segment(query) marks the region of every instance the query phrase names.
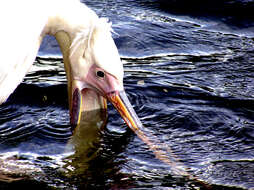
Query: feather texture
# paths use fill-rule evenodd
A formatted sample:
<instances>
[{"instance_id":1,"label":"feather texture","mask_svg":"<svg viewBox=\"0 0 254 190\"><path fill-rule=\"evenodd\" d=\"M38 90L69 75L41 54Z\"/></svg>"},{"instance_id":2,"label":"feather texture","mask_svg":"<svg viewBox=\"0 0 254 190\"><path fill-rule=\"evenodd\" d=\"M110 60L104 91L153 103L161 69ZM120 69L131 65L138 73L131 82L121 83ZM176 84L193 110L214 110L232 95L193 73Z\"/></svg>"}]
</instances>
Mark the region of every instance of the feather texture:
<instances>
[{"instance_id":1,"label":"feather texture","mask_svg":"<svg viewBox=\"0 0 254 190\"><path fill-rule=\"evenodd\" d=\"M0 52L1 56L0 65L0 104L6 101L9 95L14 91L17 86L22 80L33 62L37 53L41 39L40 36L43 29L46 23L46 19L43 15L36 12L36 7L39 5L29 0L22 1L5 1L1 2L0 9L0 21L1 25L0 36ZM21 9L26 1L30 6L26 7L25 11Z\"/></svg>"},{"instance_id":2,"label":"feather texture","mask_svg":"<svg viewBox=\"0 0 254 190\"><path fill-rule=\"evenodd\" d=\"M38 51L41 41L45 34L55 35L59 31L64 31L69 35L71 42L69 59L74 77L81 78L86 75L90 66L94 63L121 81L123 77L123 69L118 52L111 35L112 30L111 23L105 18L100 18L89 8L77 0L21 0L13 0L11 1L4 1L0 3L0 21L1 25L0 36L0 52L1 56L0 65L0 104L6 101L9 96L22 81L29 69L33 63ZM80 63L82 56L86 54L89 58Z\"/></svg>"},{"instance_id":3,"label":"feather texture","mask_svg":"<svg viewBox=\"0 0 254 190\"><path fill-rule=\"evenodd\" d=\"M108 19L109 18L99 18L95 20L92 22L90 27L89 28L85 28L76 34L75 38L74 38L70 48L71 50L70 56L72 56L75 51L81 46L83 46L89 49L89 48L91 45L91 40L96 30L101 30L104 32L113 32L112 25L111 21L110 23Z\"/></svg>"}]
</instances>

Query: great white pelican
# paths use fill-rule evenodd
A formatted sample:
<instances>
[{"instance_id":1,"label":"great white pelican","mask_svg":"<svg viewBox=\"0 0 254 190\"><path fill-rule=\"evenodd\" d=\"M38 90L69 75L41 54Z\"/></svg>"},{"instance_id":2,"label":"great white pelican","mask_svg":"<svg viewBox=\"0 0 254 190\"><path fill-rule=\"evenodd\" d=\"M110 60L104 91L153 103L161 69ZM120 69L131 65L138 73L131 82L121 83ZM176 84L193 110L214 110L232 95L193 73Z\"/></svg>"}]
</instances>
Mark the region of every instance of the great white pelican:
<instances>
[{"instance_id":1,"label":"great white pelican","mask_svg":"<svg viewBox=\"0 0 254 190\"><path fill-rule=\"evenodd\" d=\"M45 0L41 1L37 0L13 0L11 1L2 1L0 4L0 22L1 26L0 33L0 52L1 56L0 65L0 104L4 103L10 95L22 81L34 61L41 43L45 35L51 35L55 37L60 47L63 57L68 84L68 91L70 116L70 120L72 127L78 125L80 121L80 116L83 111L107 108L107 100L111 102L131 129L137 131L141 124L124 91L123 82L123 66L117 48L111 35L112 30L111 25L107 19L98 17L96 13L78 0Z\"/></svg>"}]
</instances>

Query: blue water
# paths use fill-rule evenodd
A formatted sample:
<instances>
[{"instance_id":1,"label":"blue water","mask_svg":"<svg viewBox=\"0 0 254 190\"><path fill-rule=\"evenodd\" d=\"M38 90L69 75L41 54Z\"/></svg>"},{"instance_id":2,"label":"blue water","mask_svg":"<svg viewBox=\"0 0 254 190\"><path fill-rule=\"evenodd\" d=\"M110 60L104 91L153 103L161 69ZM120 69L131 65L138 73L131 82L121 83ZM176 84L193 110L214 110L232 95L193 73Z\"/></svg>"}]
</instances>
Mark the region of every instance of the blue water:
<instances>
[{"instance_id":1,"label":"blue water","mask_svg":"<svg viewBox=\"0 0 254 190\"><path fill-rule=\"evenodd\" d=\"M173 155L178 157L190 173L206 183L213 189L254 189L254 17L252 13L254 9L254 0L217 1L155 0L125 1L121 0L103 1L94 0L84 2L102 17L108 17L113 24L114 36L125 70L124 82L127 94L144 126L165 145L171 148ZM206 189L203 185L194 180L175 175L171 167L157 159L145 143L136 136L124 123L114 108L109 104L107 123L95 123L105 116L97 113L90 113L83 116L83 124L73 137L70 131L66 80L60 52L54 39L48 36L43 43L31 72L29 72L24 81L6 103L0 107L0 173L18 181L0 183L0 188L5 189L19 187L32 187L44 189Z\"/></svg>"}]
</instances>

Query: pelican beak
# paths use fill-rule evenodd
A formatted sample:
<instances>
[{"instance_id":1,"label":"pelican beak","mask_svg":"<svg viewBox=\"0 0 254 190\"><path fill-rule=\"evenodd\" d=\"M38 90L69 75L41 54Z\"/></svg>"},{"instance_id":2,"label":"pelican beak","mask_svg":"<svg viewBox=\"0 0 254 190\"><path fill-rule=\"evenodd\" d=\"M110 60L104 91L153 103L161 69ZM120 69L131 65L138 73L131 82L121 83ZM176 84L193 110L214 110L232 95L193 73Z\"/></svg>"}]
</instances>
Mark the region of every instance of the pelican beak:
<instances>
[{"instance_id":1,"label":"pelican beak","mask_svg":"<svg viewBox=\"0 0 254 190\"><path fill-rule=\"evenodd\" d=\"M114 106L118 111L128 126L135 132L141 128L142 128L142 124L132 106L129 100L126 95L125 91L115 91L117 92L109 93L107 96L108 99Z\"/></svg>"},{"instance_id":2,"label":"pelican beak","mask_svg":"<svg viewBox=\"0 0 254 190\"><path fill-rule=\"evenodd\" d=\"M80 120L82 112L90 110L94 110L96 105L96 109L100 108L105 110L107 109L106 105L106 101L103 97L98 95L96 99L96 93L95 94L85 93L84 89L80 91L79 88L74 88L72 91L72 95L70 109L70 121L72 128L73 131L80 122ZM124 90L120 90L122 91L117 91L111 92L106 94L105 97L106 98L110 101L120 114L123 119L130 128L135 132L143 127L142 126L141 121L140 121L129 100ZM89 103L90 101L88 100L92 100L91 104ZM90 92L95 92L91 90Z\"/></svg>"},{"instance_id":3,"label":"pelican beak","mask_svg":"<svg viewBox=\"0 0 254 190\"><path fill-rule=\"evenodd\" d=\"M81 115L82 109L81 111L82 103L82 97L81 92L77 87L72 94L72 96L70 108L70 123L72 127L72 131L74 130L77 125L78 125L80 121Z\"/></svg>"},{"instance_id":4,"label":"pelican beak","mask_svg":"<svg viewBox=\"0 0 254 190\"><path fill-rule=\"evenodd\" d=\"M72 85L73 89L71 94L70 103L70 123L72 127L72 132L79 125L81 121L81 117L82 113L86 113L97 110L101 110L101 113L105 113L105 111L107 108L107 103L106 98L105 98L95 91L87 88L80 90L74 81Z\"/></svg>"}]
</instances>

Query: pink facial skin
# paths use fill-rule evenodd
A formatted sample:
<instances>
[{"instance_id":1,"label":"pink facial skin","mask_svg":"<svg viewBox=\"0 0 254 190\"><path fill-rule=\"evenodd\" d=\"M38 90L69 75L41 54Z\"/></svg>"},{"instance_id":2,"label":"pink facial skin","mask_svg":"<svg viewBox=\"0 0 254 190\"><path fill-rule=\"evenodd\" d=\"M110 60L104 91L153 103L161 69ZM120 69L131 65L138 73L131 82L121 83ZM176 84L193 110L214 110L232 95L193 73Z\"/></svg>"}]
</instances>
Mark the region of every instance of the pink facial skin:
<instances>
[{"instance_id":1,"label":"pink facial skin","mask_svg":"<svg viewBox=\"0 0 254 190\"><path fill-rule=\"evenodd\" d=\"M111 93L116 93L120 91L123 91L123 86L119 80L115 77L102 69L95 64L93 64L90 68L86 77L85 78L86 83L93 88L91 89L93 89L99 92L103 97L107 98L107 95ZM100 71L104 73L104 76L97 75L99 74L98 71Z\"/></svg>"}]
</instances>

